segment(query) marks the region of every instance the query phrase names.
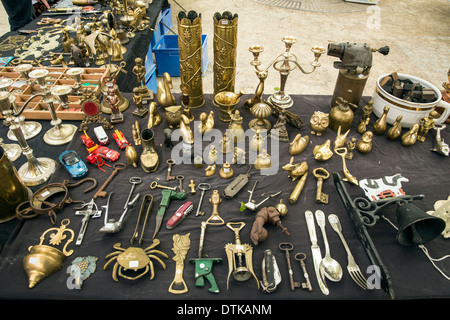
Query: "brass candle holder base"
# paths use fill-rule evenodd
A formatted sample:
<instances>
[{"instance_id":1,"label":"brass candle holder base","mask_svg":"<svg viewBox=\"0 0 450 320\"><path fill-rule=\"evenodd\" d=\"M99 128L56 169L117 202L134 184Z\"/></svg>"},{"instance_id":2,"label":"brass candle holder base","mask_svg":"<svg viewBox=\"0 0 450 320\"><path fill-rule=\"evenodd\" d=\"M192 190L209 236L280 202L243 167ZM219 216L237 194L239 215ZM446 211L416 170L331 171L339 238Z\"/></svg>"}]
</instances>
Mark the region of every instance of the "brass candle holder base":
<instances>
[{"instance_id":1,"label":"brass candle holder base","mask_svg":"<svg viewBox=\"0 0 450 320\"><path fill-rule=\"evenodd\" d=\"M61 124L58 126L56 126L48 130L44 135L44 140L47 144L52 145L61 145L69 143L73 138L73 137L77 131L77 127L75 125L67 124Z\"/></svg>"}]
</instances>

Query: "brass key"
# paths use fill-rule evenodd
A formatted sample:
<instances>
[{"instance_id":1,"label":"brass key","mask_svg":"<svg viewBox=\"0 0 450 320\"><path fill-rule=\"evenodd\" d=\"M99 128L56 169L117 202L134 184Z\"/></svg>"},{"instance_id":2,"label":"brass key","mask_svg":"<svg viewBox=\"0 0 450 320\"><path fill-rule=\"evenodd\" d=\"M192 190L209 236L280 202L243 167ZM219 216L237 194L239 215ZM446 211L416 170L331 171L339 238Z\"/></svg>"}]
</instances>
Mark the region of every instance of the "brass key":
<instances>
[{"instance_id":1,"label":"brass key","mask_svg":"<svg viewBox=\"0 0 450 320\"><path fill-rule=\"evenodd\" d=\"M175 160L171 159L167 159L169 160L166 160L167 165L168 163L167 175L167 179L165 180L170 181L175 180L175 176L173 176L171 175L172 167L175 163Z\"/></svg>"},{"instance_id":2,"label":"brass key","mask_svg":"<svg viewBox=\"0 0 450 320\"><path fill-rule=\"evenodd\" d=\"M328 194L323 193L322 191L323 185L323 181L329 178L330 175L328 171L323 168L317 168L313 170L313 173L314 177L319 181L317 181L316 202L321 203L328 204Z\"/></svg>"},{"instance_id":3,"label":"brass key","mask_svg":"<svg viewBox=\"0 0 450 320\"><path fill-rule=\"evenodd\" d=\"M177 187L169 187L161 185L158 184L157 181L153 181L150 185L150 188L153 189L158 188L171 190L176 191Z\"/></svg>"}]
</instances>

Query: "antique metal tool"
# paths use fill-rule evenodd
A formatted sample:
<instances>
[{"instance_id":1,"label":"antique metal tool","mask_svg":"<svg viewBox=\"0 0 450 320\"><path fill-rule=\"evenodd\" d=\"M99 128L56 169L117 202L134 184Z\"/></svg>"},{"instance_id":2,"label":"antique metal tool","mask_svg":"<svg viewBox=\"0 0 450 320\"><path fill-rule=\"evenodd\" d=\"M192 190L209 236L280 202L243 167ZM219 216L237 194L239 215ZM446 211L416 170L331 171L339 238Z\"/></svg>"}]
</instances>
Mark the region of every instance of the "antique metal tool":
<instances>
[{"instance_id":1,"label":"antique metal tool","mask_svg":"<svg viewBox=\"0 0 450 320\"><path fill-rule=\"evenodd\" d=\"M305 213L305 217L307 224L307 226L311 243L311 250L313 258L314 268L319 286L323 294L327 295L329 294L329 290L326 283L325 277L320 270L320 264L322 260L322 256L320 248L317 243L317 237L315 229L314 217L312 211L308 210Z\"/></svg>"},{"instance_id":2,"label":"antique metal tool","mask_svg":"<svg viewBox=\"0 0 450 320\"><path fill-rule=\"evenodd\" d=\"M119 219L120 220L110 219L108 218L109 212L109 207L110 195L108 198L105 214L105 222L103 227L98 231L108 233L114 233L118 232L122 229L123 225L123 221L130 207L132 207L138 200L140 196L139 192L131 201L131 199L136 185L141 183L142 179L139 177L132 177L128 180L132 185L130 192L126 201L123 208L123 212Z\"/></svg>"},{"instance_id":3,"label":"antique metal tool","mask_svg":"<svg viewBox=\"0 0 450 320\"><path fill-rule=\"evenodd\" d=\"M295 282L293 277L294 273L292 267L290 259L290 253L293 249L293 247L292 243L287 242L283 242L279 244L279 249L285 252L285 255L287 263L289 276L291 291L295 291L296 288L300 288L301 286L300 282Z\"/></svg>"},{"instance_id":4,"label":"antique metal tool","mask_svg":"<svg viewBox=\"0 0 450 320\"><path fill-rule=\"evenodd\" d=\"M174 279L170 285L168 291L174 294L182 294L188 292L188 288L183 278L184 262L185 259L190 247L190 233L184 235L175 234L173 237L173 246L172 250L175 255L172 259L176 262L175 275ZM176 288L180 286L182 288Z\"/></svg>"},{"instance_id":5,"label":"antique metal tool","mask_svg":"<svg viewBox=\"0 0 450 320\"><path fill-rule=\"evenodd\" d=\"M203 287L205 278L210 282L211 286L208 290L213 293L219 293L219 289L212 274L213 264L222 262L222 258L203 258L203 251L206 229L208 225L216 226L220 226L226 223L220 216L218 210L218 206L222 201L219 194L217 190L214 190L212 195L210 201L213 206L213 210L211 216L205 221L201 222L201 231L199 247L198 254L198 258L194 259L190 259L190 263L195 263L195 270L196 286Z\"/></svg>"},{"instance_id":6,"label":"antique metal tool","mask_svg":"<svg viewBox=\"0 0 450 320\"><path fill-rule=\"evenodd\" d=\"M264 253L264 257L262 263L262 281L260 281L263 293L270 293L276 290L277 286L281 281L281 274L278 267L275 256L271 250L267 249Z\"/></svg>"},{"instance_id":7,"label":"antique metal tool","mask_svg":"<svg viewBox=\"0 0 450 320\"><path fill-rule=\"evenodd\" d=\"M258 180L257 180L254 185L251 191L247 191L251 194L250 195L247 203L245 203L241 202L241 204L240 211L244 211L247 209L252 211L256 211L260 205L267 201L268 200L280 194L282 192L280 191L267 197L258 203L256 204L252 199L253 193L257 183L258 183Z\"/></svg>"},{"instance_id":8,"label":"antique metal tool","mask_svg":"<svg viewBox=\"0 0 450 320\"><path fill-rule=\"evenodd\" d=\"M245 222L230 222L225 225L234 232L235 236L235 244L229 243L225 245L225 250L227 255L229 271L227 278L227 290L229 287L229 279L232 274L233 278L237 281L246 281L252 277L256 280L257 286L259 290L259 281L256 276L253 270L252 260L253 248L248 244L242 244L239 233L241 229L245 227Z\"/></svg>"},{"instance_id":9,"label":"antique metal tool","mask_svg":"<svg viewBox=\"0 0 450 320\"><path fill-rule=\"evenodd\" d=\"M358 181L357 178L352 175L348 169L346 165L346 161L345 159L348 152L348 149L345 147L339 147L341 148L336 148L334 149L335 153L341 156L343 165L343 172L345 177L344 180L345 181L358 185Z\"/></svg>"},{"instance_id":10,"label":"antique metal tool","mask_svg":"<svg viewBox=\"0 0 450 320\"><path fill-rule=\"evenodd\" d=\"M248 183L250 175L251 168L251 165L246 174L241 174L236 177L223 191L223 196L228 199L233 197Z\"/></svg>"},{"instance_id":11,"label":"antique metal tool","mask_svg":"<svg viewBox=\"0 0 450 320\"><path fill-rule=\"evenodd\" d=\"M145 212L145 215L142 227L139 238L139 246L142 242L142 239L143 235L148 219L152 206L153 202L153 197L151 194L147 194L143 197L135 229L133 233L133 235L130 241L132 245L134 241L138 236L139 234L138 229L140 222ZM147 209L144 208L147 206Z\"/></svg>"},{"instance_id":12,"label":"antique metal tool","mask_svg":"<svg viewBox=\"0 0 450 320\"><path fill-rule=\"evenodd\" d=\"M102 211L97 209L99 208L97 206L93 198L89 203L85 204L80 208L87 206L86 210L79 210L75 211L76 216L77 215L83 215L82 224L81 228L75 243L78 247L82 242L85 234L90 217L95 218L97 218L101 216Z\"/></svg>"},{"instance_id":13,"label":"antique metal tool","mask_svg":"<svg viewBox=\"0 0 450 320\"><path fill-rule=\"evenodd\" d=\"M187 201L186 203L181 206L180 207L172 216L168 221L167 220L166 226L168 229L172 229L178 225L189 213L193 211L193 204L191 201Z\"/></svg>"},{"instance_id":14,"label":"antique metal tool","mask_svg":"<svg viewBox=\"0 0 450 320\"><path fill-rule=\"evenodd\" d=\"M205 213L201 211L200 212L201 205L203 201L203 199L205 192L206 191L210 190L211 186L210 184L206 183L200 183L198 186L198 187L201 191L201 194L198 206L197 207L196 216L202 215Z\"/></svg>"},{"instance_id":15,"label":"antique metal tool","mask_svg":"<svg viewBox=\"0 0 450 320\"><path fill-rule=\"evenodd\" d=\"M330 175L328 171L323 168L315 168L313 171L313 175L317 180L317 181L316 202L326 204L328 204L328 198L329 198L328 194L323 193L322 191L323 185L323 181L329 178Z\"/></svg>"},{"instance_id":16,"label":"antique metal tool","mask_svg":"<svg viewBox=\"0 0 450 320\"><path fill-rule=\"evenodd\" d=\"M300 253L296 253L294 257L295 260L299 261L304 277L306 282L301 283L301 287L304 289L307 289L308 291L312 291L312 287L306 267L305 258L306 260L306 254L302 252L298 252Z\"/></svg>"},{"instance_id":17,"label":"antique metal tool","mask_svg":"<svg viewBox=\"0 0 450 320\"><path fill-rule=\"evenodd\" d=\"M171 175L172 170L172 166L175 165L175 160L171 159L167 159L166 162L168 166L167 171L167 175L166 180L169 181L175 180L175 176Z\"/></svg>"},{"instance_id":18,"label":"antique metal tool","mask_svg":"<svg viewBox=\"0 0 450 320\"><path fill-rule=\"evenodd\" d=\"M172 190L166 190L168 189L161 191L162 195L162 198L160 204L159 209L156 216L156 223L155 230L153 236L153 240L156 236L156 235L160 229L166 209L168 208L172 199L182 200L186 199L186 195L187 196L185 192L178 192L178 193Z\"/></svg>"},{"instance_id":19,"label":"antique metal tool","mask_svg":"<svg viewBox=\"0 0 450 320\"><path fill-rule=\"evenodd\" d=\"M118 173L119 171L124 169L126 168L126 164L122 163L117 163L113 165L114 170L108 178L95 194L94 196L94 200L95 199L99 197L103 197L103 198L107 196L107 192L105 191L104 190L114 178Z\"/></svg>"},{"instance_id":20,"label":"antique metal tool","mask_svg":"<svg viewBox=\"0 0 450 320\"><path fill-rule=\"evenodd\" d=\"M176 178L178 180L179 184L179 191L181 192L185 192L184 187L183 189L183 184L184 176L182 175L177 175Z\"/></svg>"}]
</instances>

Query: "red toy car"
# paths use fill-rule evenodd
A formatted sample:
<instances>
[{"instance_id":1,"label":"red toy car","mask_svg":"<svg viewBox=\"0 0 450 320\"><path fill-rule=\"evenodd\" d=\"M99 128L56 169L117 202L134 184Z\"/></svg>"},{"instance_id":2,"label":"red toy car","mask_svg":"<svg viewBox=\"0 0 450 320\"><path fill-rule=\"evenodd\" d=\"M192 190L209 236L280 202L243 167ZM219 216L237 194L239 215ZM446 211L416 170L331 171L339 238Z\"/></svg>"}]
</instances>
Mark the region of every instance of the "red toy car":
<instances>
[{"instance_id":1,"label":"red toy car","mask_svg":"<svg viewBox=\"0 0 450 320\"><path fill-rule=\"evenodd\" d=\"M114 162L118 160L120 156L120 153L116 151L103 146L99 146L97 145L96 147L88 149L88 153L90 154L95 153L93 154L98 155L104 159L105 159L111 162Z\"/></svg>"},{"instance_id":2,"label":"red toy car","mask_svg":"<svg viewBox=\"0 0 450 320\"><path fill-rule=\"evenodd\" d=\"M112 135L114 139L118 145L120 149L123 149L130 145L129 144L128 140L125 137L121 131L117 130L115 130L115 131Z\"/></svg>"}]
</instances>

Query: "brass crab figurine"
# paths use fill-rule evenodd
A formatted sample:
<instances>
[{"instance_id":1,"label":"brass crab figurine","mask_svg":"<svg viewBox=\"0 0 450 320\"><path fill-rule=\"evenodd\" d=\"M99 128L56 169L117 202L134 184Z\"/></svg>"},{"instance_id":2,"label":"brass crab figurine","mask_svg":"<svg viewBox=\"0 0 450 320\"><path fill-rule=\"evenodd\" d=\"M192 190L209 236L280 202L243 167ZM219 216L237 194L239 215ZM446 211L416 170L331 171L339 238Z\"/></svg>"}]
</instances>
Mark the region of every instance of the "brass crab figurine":
<instances>
[{"instance_id":1,"label":"brass crab figurine","mask_svg":"<svg viewBox=\"0 0 450 320\"><path fill-rule=\"evenodd\" d=\"M121 243L117 243L112 247L117 250L107 255L104 259L109 259L105 264L103 268L105 270L112 261L117 260L113 267L112 278L117 282L119 276L126 279L133 280L137 279L146 274L150 269L151 273L150 281L154 278L154 268L152 259L157 260L166 270L166 266L162 260L154 254L159 254L166 258L168 258L167 254L159 250L151 250L161 243L158 239L154 239L151 245L144 249L137 247L130 247L126 249L122 248ZM145 270L139 273L134 277L128 276L122 272L130 269L136 272L137 270L145 268Z\"/></svg>"}]
</instances>

